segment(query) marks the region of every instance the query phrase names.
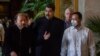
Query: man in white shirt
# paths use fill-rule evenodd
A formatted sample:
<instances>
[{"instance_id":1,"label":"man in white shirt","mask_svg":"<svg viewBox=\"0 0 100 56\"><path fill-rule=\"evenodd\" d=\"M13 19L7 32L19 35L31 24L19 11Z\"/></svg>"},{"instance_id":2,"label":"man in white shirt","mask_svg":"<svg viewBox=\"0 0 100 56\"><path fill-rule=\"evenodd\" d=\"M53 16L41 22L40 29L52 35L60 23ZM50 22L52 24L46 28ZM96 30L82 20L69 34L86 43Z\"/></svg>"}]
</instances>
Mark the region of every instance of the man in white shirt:
<instances>
[{"instance_id":1,"label":"man in white shirt","mask_svg":"<svg viewBox=\"0 0 100 56\"><path fill-rule=\"evenodd\" d=\"M89 29L81 25L83 24L81 24L82 18L82 14L79 12L74 12L72 15L72 21L71 19L72 26L65 30L65 33L64 31L62 42L61 51L60 55L61 53L61 56L95 56L95 45L92 33Z\"/></svg>"}]
</instances>

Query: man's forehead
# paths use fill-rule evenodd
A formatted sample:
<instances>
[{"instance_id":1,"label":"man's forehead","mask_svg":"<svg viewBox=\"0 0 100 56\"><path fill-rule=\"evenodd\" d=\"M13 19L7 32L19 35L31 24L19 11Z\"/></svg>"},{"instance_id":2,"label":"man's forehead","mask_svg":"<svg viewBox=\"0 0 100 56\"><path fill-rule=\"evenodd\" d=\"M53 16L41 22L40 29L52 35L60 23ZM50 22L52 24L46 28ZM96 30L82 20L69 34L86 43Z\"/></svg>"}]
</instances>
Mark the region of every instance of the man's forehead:
<instances>
[{"instance_id":1,"label":"man's forehead","mask_svg":"<svg viewBox=\"0 0 100 56\"><path fill-rule=\"evenodd\" d=\"M17 19L20 20L28 20L28 18L24 16L18 16Z\"/></svg>"},{"instance_id":2,"label":"man's forehead","mask_svg":"<svg viewBox=\"0 0 100 56\"><path fill-rule=\"evenodd\" d=\"M73 14L72 17L72 19L78 19L79 18L77 14Z\"/></svg>"}]
</instances>

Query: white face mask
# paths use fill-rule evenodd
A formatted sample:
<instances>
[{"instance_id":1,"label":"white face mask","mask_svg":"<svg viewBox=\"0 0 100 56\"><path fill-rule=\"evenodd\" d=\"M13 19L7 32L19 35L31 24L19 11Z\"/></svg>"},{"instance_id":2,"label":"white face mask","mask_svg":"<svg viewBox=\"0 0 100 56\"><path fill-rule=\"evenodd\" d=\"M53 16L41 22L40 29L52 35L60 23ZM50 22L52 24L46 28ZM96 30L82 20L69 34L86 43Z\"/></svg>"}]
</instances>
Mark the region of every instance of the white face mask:
<instances>
[{"instance_id":1,"label":"white face mask","mask_svg":"<svg viewBox=\"0 0 100 56\"><path fill-rule=\"evenodd\" d=\"M71 20L72 27L73 26L77 26L78 24L76 20Z\"/></svg>"}]
</instances>

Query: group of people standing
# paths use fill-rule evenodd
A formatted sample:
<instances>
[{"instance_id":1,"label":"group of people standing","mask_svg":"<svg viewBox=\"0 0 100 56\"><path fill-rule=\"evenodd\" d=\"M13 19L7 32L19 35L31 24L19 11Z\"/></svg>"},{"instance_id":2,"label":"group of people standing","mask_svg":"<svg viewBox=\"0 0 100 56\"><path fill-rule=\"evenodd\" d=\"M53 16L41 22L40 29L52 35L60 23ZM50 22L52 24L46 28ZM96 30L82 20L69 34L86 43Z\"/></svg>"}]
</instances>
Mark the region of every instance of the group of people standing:
<instances>
[{"instance_id":1,"label":"group of people standing","mask_svg":"<svg viewBox=\"0 0 100 56\"><path fill-rule=\"evenodd\" d=\"M30 18L28 14L26 13L19 13L16 15L15 24L14 24L6 29L5 34L5 36L3 48L3 52L5 56L95 56L95 45L94 40L92 34L92 32L87 28L81 25L83 24L81 24L82 18L82 14L80 12L76 12L72 13L74 12L70 9L68 7L65 11L65 21L62 20L54 16L55 8L56 7L52 4L47 4L45 8L45 16L39 18L34 22L30 21Z\"/></svg>"}]
</instances>

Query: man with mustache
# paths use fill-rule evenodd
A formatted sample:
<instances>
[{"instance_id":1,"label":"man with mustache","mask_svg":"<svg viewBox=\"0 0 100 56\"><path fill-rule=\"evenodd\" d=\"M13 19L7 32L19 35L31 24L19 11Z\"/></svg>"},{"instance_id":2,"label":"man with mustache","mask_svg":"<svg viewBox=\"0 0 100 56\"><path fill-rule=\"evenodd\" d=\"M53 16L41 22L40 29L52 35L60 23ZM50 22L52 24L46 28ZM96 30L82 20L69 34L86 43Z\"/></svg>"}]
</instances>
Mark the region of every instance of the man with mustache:
<instances>
[{"instance_id":1,"label":"man with mustache","mask_svg":"<svg viewBox=\"0 0 100 56\"><path fill-rule=\"evenodd\" d=\"M64 21L63 21L58 18L54 16L55 8L56 7L52 4L47 4L45 8L45 16L42 17L36 20L35 24L37 25L35 26L37 38L37 43L36 54L39 54L35 56L60 56L60 49L61 41L64 29Z\"/></svg>"}]
</instances>

